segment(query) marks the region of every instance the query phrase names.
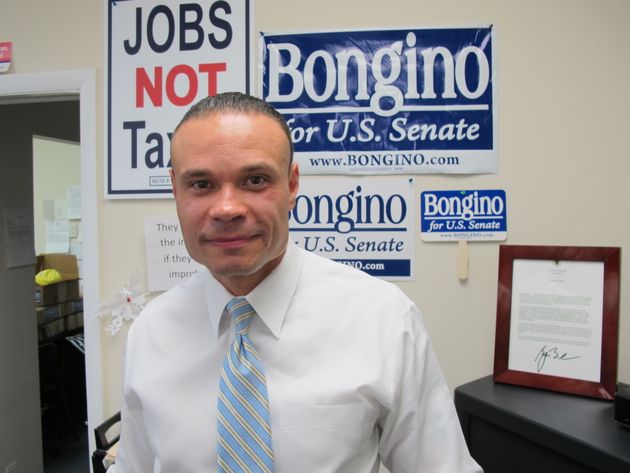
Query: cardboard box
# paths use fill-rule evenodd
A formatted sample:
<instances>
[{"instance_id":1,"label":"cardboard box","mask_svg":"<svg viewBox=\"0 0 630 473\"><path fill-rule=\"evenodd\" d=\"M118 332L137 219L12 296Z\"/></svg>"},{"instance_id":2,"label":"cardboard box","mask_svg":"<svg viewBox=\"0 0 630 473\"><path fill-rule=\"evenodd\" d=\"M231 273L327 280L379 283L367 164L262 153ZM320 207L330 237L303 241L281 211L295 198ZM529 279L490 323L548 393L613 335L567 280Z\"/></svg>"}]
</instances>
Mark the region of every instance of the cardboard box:
<instances>
[{"instance_id":1,"label":"cardboard box","mask_svg":"<svg viewBox=\"0 0 630 473\"><path fill-rule=\"evenodd\" d=\"M57 283L42 286L35 284L35 300L37 305L44 306L81 298L79 283L79 275L77 262L75 256L70 254L43 254L37 256L36 274L45 269L55 269L62 275L62 281Z\"/></svg>"}]
</instances>

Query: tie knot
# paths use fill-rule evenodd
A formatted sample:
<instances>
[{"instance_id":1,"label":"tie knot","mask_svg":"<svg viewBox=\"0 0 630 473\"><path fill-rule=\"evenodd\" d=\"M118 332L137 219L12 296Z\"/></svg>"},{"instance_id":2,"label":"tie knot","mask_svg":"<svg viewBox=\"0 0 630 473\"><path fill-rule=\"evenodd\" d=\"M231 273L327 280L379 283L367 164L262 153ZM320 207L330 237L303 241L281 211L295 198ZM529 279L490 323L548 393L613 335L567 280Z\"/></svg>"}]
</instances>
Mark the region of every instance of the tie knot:
<instances>
[{"instance_id":1,"label":"tie knot","mask_svg":"<svg viewBox=\"0 0 630 473\"><path fill-rule=\"evenodd\" d=\"M241 335L246 334L255 311L245 298L241 297L237 297L228 302L226 307L233 321L236 333Z\"/></svg>"}]
</instances>

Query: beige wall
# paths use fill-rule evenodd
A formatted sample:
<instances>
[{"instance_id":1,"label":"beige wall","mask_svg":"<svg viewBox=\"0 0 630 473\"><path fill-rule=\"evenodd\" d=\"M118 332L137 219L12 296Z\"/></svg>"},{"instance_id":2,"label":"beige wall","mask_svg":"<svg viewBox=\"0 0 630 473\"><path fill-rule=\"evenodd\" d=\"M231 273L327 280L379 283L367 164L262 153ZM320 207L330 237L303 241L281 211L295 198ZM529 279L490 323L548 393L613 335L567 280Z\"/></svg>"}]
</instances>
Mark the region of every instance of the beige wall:
<instances>
[{"instance_id":1,"label":"beige wall","mask_svg":"<svg viewBox=\"0 0 630 473\"><path fill-rule=\"evenodd\" d=\"M501 188L507 190L509 244L535 244L629 246L630 226L626 218L630 189L626 182L630 172L630 95L626 86L630 75L629 30L630 2L624 0L588 1L564 0L523 2L514 0L458 1L391 0L387 3L361 0L302 2L283 0L254 0L255 31L270 32L360 28L497 25L497 57L499 174L474 176L419 176L416 180L416 195L425 189ZM415 281L399 284L422 308L449 385L453 387L491 372L493 363L498 247L496 243L470 243L470 274L467 282L459 282L456 271L456 244L424 244L417 235ZM98 80L98 169L103 169L104 2L71 0L61 2L0 0L0 40L13 40L15 61L11 74L69 69L96 68ZM144 269L143 217L174 214L171 201L104 201L99 187L100 269L100 297L105 298L117 292L136 269ZM103 335L105 413L117 410L120 397L120 368L123 340ZM628 307L629 282L622 279L619 379L630 383L630 318ZM627 261L622 264L622 274L628 274L630 266Z\"/></svg>"}]
</instances>

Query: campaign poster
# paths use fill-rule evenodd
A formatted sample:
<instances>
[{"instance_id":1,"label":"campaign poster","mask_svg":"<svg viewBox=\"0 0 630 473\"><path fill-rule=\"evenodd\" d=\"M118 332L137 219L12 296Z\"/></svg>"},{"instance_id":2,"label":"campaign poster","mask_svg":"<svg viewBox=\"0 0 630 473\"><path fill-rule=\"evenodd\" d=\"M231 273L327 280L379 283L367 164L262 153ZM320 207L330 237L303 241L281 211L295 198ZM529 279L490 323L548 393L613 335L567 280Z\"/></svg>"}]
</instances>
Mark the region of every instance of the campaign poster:
<instances>
[{"instance_id":1,"label":"campaign poster","mask_svg":"<svg viewBox=\"0 0 630 473\"><path fill-rule=\"evenodd\" d=\"M413 280L414 240L414 210L408 203L413 202L413 178L402 176L381 176L359 177L337 176L307 176L301 180L295 206L289 214L289 228L292 240L300 247L320 255L364 271L374 276L389 280Z\"/></svg>"},{"instance_id":2,"label":"campaign poster","mask_svg":"<svg viewBox=\"0 0 630 473\"><path fill-rule=\"evenodd\" d=\"M202 98L226 91L251 92L250 54L251 50L251 2L247 0L199 0L195 1L165 0L158 2L147 0L119 0L107 2L106 109L106 198L141 198L170 197L172 193L169 175L170 161L170 142L173 130L189 107Z\"/></svg>"},{"instance_id":3,"label":"campaign poster","mask_svg":"<svg viewBox=\"0 0 630 473\"><path fill-rule=\"evenodd\" d=\"M500 189L479 189L475 190L460 190L428 191L422 192L420 197L421 235L422 240L427 242L464 241L499 241L507 239L507 204L505 191Z\"/></svg>"},{"instance_id":4,"label":"campaign poster","mask_svg":"<svg viewBox=\"0 0 630 473\"><path fill-rule=\"evenodd\" d=\"M275 34L261 33L260 79L260 95L282 113L290 126L298 163L303 174L410 174L443 173L461 174L497 172L496 125L497 121L494 31L492 26L465 28L436 28Z\"/></svg>"}]
</instances>

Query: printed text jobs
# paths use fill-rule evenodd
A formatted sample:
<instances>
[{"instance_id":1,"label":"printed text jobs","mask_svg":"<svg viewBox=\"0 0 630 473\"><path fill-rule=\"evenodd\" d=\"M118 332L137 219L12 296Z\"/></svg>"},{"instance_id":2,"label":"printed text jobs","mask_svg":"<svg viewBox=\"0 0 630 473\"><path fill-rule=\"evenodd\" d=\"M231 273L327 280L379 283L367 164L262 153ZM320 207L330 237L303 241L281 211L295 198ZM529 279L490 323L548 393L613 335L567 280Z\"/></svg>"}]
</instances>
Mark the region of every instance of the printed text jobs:
<instances>
[{"instance_id":1,"label":"printed text jobs","mask_svg":"<svg viewBox=\"0 0 630 473\"><path fill-rule=\"evenodd\" d=\"M232 10L229 2L219 0L211 3L205 11L201 5L194 3L181 3L176 10L161 4L148 7L135 7L134 30L123 42L123 50L130 56L141 54L159 60L160 56L175 49L180 52L197 51L204 49L222 50L230 46L233 36L233 27L230 20ZM183 63L168 66L158 64L147 67L135 67L135 109L159 109L167 104L179 107L187 107L203 96L217 94L222 74L227 71L227 64L223 62ZM166 159L172 133L163 131L147 130L147 122L143 120L124 120L121 125L128 138L130 165L133 170L143 166L148 169L170 167L170 161Z\"/></svg>"},{"instance_id":2,"label":"printed text jobs","mask_svg":"<svg viewBox=\"0 0 630 473\"><path fill-rule=\"evenodd\" d=\"M355 188L334 198L326 194L309 196L302 194L297 197L295 206L289 215L289 221L293 232L326 233L334 233L330 235L306 235L300 238L299 244L308 251L327 253L337 253L341 251L349 253L398 253L405 250L405 242L395 237L390 237L391 233L407 231L404 223L407 217L407 205L403 196L395 193L387 196L376 194L362 194L362 186L356 186ZM370 232L370 237L366 238L357 236L357 232ZM387 237L373 237L380 232L384 232Z\"/></svg>"}]
</instances>

